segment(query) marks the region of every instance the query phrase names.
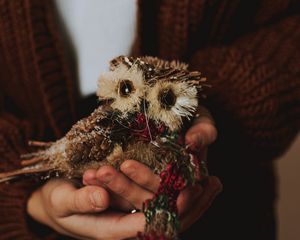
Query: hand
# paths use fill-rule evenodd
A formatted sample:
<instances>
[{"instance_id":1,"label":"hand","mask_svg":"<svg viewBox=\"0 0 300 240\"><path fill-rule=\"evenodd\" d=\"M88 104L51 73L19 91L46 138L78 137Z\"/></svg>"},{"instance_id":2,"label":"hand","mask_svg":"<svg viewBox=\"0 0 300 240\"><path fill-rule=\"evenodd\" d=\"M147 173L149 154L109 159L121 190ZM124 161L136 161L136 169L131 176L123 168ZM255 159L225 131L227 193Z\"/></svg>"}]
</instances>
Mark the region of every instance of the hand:
<instances>
[{"instance_id":1,"label":"hand","mask_svg":"<svg viewBox=\"0 0 300 240\"><path fill-rule=\"evenodd\" d=\"M188 187L180 194L177 202L179 206L182 205L183 210L181 214L182 218L181 223L181 229L184 230L186 229L199 219L207 209L208 209L215 198L222 190L222 184L218 178L214 176L208 176L206 180L202 186L197 185ZM185 138L185 142L188 147L197 154L198 161L206 161L207 155L207 147L211 144L216 140L217 136L217 131L214 124L213 120L209 117L200 117L195 120L193 125L187 132Z\"/></svg>"},{"instance_id":2,"label":"hand","mask_svg":"<svg viewBox=\"0 0 300 240\"><path fill-rule=\"evenodd\" d=\"M114 204L114 206L120 209L129 211L133 209L142 209L142 205L145 200L153 197L159 186L160 180L159 176L155 175L148 167L134 160L127 160L120 167L121 172L119 172L110 166L105 166L97 170L88 170L83 176L83 183L87 185L97 185L107 188L111 193ZM181 230L183 231L196 221L206 210L210 205L216 196L222 189L222 185L217 177L209 176L203 186L197 185L193 186L189 186L180 193L177 202L178 211L181 218ZM216 139L217 133L215 128L211 121L205 117L201 119L197 119L197 121L188 131L186 135L186 141L192 150L203 149L200 152L202 158L206 157L206 147Z\"/></svg>"},{"instance_id":3,"label":"hand","mask_svg":"<svg viewBox=\"0 0 300 240\"><path fill-rule=\"evenodd\" d=\"M107 210L109 206L110 201L108 192L104 188L93 186L87 186L77 189L71 181L59 179L49 181L39 189L35 191L29 199L27 205L27 211L30 216L36 220L54 229L59 233L73 237L77 239L122 239L134 237L138 231L143 231L145 222L144 217L142 213L128 214L123 212Z\"/></svg>"}]
</instances>

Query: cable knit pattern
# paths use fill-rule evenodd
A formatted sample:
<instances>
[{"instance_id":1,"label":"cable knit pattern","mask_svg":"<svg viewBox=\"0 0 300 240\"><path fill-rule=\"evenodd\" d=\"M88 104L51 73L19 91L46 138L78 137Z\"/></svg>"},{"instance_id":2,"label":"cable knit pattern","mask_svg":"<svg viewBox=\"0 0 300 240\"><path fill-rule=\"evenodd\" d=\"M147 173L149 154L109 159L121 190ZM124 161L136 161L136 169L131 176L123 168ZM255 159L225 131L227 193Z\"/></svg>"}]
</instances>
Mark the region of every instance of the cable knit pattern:
<instances>
[{"instance_id":1,"label":"cable knit pattern","mask_svg":"<svg viewBox=\"0 0 300 240\"><path fill-rule=\"evenodd\" d=\"M26 203L30 193L36 186L35 182L27 180L25 181L21 181L13 184L13 186L8 184L2 184L0 188L0 201L1 205L0 212L0 233L1 239L33 239L34 236L31 233L28 228L29 223L26 214ZM0 154L1 158L0 165L0 171L2 171L20 167L19 162L18 164L19 155L26 152L25 142L32 135L32 128L28 122L20 120L9 114L2 114L0 117Z\"/></svg>"},{"instance_id":2,"label":"cable knit pattern","mask_svg":"<svg viewBox=\"0 0 300 240\"><path fill-rule=\"evenodd\" d=\"M51 11L45 12L49 7L49 1L27 0L16 0L12 1L0 1L0 13L1 35L0 40L3 48L7 69L4 77L11 80L4 83L5 93L10 98L14 100L17 105L24 113L34 119L41 119L50 123L52 128L57 136L61 136L63 131L67 131L73 118L75 110L74 83L70 83L70 74L66 69L65 62L61 55L62 50L59 47L58 36L58 32L54 32L53 26L54 22L51 18Z\"/></svg>"},{"instance_id":3,"label":"cable knit pattern","mask_svg":"<svg viewBox=\"0 0 300 240\"><path fill-rule=\"evenodd\" d=\"M224 106L228 112L230 112L238 124L240 124L247 142L251 146L245 154L252 154L254 149L262 153L265 160L270 160L282 153L297 133L294 129L299 129L300 123L300 71L299 67L300 61L299 55L295 50L299 46L300 32L296 30L300 28L300 16L294 16L279 22L275 25L271 27L265 27L254 33L249 34L235 41L231 46L213 47L200 51L193 56L191 66L196 69L202 69L210 80L212 85L214 86L208 99L213 99ZM219 71L214 71L213 65Z\"/></svg>"},{"instance_id":4,"label":"cable knit pattern","mask_svg":"<svg viewBox=\"0 0 300 240\"><path fill-rule=\"evenodd\" d=\"M219 133L218 141L211 148L209 163L211 172L218 175L224 184L224 192L213 205L207 214L194 228L205 239L219 239L223 238L240 239L239 231L253 239L269 239L274 233L274 211L273 206L275 195L274 179L272 166L268 164L286 150L299 130L300 118L300 54L300 4L298 0L253 0L249 1L237 0L157 0L149 1L139 0L137 36L133 48L133 55L156 55L161 58L170 59L176 58L188 62L192 68L202 71L208 78L213 87L208 92L207 104L215 118ZM19 154L27 152L26 143L28 139L55 139L68 130L76 118L76 84L65 58L62 43L53 13L52 0L0 0L0 165L0 170L8 170L19 166ZM0 183L0 239L50 239L59 237L49 230L40 235L41 226L32 228L33 221L26 215L26 201L36 184L28 179L8 185ZM195 239L190 234L186 239Z\"/></svg>"}]
</instances>

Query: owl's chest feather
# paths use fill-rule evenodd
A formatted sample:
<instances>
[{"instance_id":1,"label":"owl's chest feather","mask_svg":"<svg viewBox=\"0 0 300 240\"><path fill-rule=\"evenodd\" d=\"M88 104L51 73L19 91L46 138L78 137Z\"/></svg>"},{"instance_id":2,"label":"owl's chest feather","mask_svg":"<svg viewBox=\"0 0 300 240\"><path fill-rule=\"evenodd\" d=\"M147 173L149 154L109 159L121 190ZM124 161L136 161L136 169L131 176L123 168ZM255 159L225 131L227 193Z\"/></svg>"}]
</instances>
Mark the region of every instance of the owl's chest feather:
<instances>
[{"instance_id":1,"label":"owl's chest feather","mask_svg":"<svg viewBox=\"0 0 300 240\"><path fill-rule=\"evenodd\" d=\"M170 146L163 140L167 139L172 142L175 141L179 143L178 133L170 133L164 124L150 120L142 113L137 113L129 114L125 117L115 112L106 112L106 114L96 115L95 113L93 118L89 118L84 121L80 121L69 134L67 144L65 148L66 159L68 159L68 167L72 169L79 174L89 168L96 168L108 164L118 168L125 159L134 159L143 163L149 166L157 172L160 172L166 164L166 160L175 162L179 155L183 155L175 151L170 151Z\"/></svg>"}]
</instances>

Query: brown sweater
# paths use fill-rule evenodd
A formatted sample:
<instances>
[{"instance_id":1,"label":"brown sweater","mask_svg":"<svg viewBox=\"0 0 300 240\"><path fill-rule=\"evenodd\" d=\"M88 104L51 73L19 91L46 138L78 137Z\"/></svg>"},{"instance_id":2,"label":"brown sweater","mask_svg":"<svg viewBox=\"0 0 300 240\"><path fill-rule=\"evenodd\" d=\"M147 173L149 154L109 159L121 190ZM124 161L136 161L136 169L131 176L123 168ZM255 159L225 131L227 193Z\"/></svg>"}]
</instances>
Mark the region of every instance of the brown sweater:
<instances>
[{"instance_id":1,"label":"brown sweater","mask_svg":"<svg viewBox=\"0 0 300 240\"><path fill-rule=\"evenodd\" d=\"M274 239L275 230L273 205L276 194L274 184L272 161L285 151L299 130L300 121L300 3L296 0L183 0L145 1L139 0L138 31L132 55L154 55L168 59L176 58L188 62L193 69L201 70L208 78L213 88L207 93L208 97L205 103L214 115L219 132L219 140L210 148L209 165L211 173L220 177L224 185L224 191L205 215L185 234L187 239L221 239ZM0 171L12 169L19 166L19 155L27 151L26 142L30 139L55 139L62 136L82 113L81 102L78 96L75 74L65 56L66 51L60 37L51 1L45 0L0 0ZM26 214L25 207L28 196L37 185L31 180L23 180L9 185L0 184L0 239L54 239L58 237L55 233L32 221ZM190 237L195 233L199 233L198 237ZM95 105L89 104L91 110Z\"/></svg>"}]
</instances>

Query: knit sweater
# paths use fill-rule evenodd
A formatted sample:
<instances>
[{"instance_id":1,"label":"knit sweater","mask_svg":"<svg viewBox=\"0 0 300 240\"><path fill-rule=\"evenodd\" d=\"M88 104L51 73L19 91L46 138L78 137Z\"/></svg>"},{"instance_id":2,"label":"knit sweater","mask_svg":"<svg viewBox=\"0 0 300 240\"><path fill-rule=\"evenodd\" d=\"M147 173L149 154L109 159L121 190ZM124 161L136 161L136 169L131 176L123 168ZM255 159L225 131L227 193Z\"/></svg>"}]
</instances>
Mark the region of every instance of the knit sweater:
<instances>
[{"instance_id":1,"label":"knit sweater","mask_svg":"<svg viewBox=\"0 0 300 240\"><path fill-rule=\"evenodd\" d=\"M138 5L138 30L132 52L134 56L143 55L153 55L166 59L178 59L189 63L191 69L197 69L207 76L212 87L206 94L208 98L203 103L210 109L215 119L219 134L218 141L211 146L208 159L210 172L220 177L224 185L224 191L204 216L184 234L187 239L195 239L192 234L197 233L205 239L254 239L274 239L275 230L273 205L276 195L272 162L287 149L300 128L300 3L296 0L255 0L251 1L231 0L183 0L145 1L139 0ZM0 0L0 171L10 170L20 166L19 155L28 151L26 143L29 139L52 140L61 137L83 113L82 102L79 98L75 75L66 53L59 31L52 2L48 0ZM37 184L31 180L26 179L10 184L0 184L0 239L55 239L59 236L51 230L37 224L26 215L26 202L30 193L35 189ZM91 110L95 105L89 104Z\"/></svg>"}]
</instances>

